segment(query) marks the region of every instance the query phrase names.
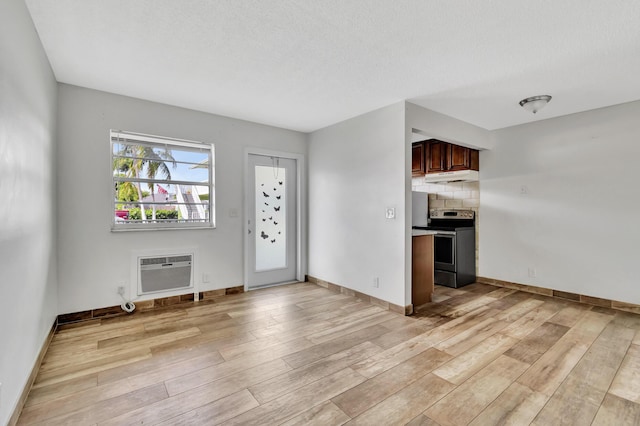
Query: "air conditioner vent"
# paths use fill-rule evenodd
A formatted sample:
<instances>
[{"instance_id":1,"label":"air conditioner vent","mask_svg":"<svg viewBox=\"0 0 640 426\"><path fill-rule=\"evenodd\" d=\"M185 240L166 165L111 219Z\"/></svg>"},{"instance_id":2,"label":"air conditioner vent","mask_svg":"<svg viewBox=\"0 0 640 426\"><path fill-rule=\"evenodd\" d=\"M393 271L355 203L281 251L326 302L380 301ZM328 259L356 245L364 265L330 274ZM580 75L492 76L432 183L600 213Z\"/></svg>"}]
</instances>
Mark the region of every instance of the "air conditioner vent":
<instances>
[{"instance_id":1,"label":"air conditioner vent","mask_svg":"<svg viewBox=\"0 0 640 426\"><path fill-rule=\"evenodd\" d=\"M141 259L140 265L142 266L160 264L167 263L167 257L156 257L152 258L145 258Z\"/></svg>"},{"instance_id":2,"label":"air conditioner vent","mask_svg":"<svg viewBox=\"0 0 640 426\"><path fill-rule=\"evenodd\" d=\"M168 261L169 263L174 262L182 262L189 261L189 262L192 260L191 255L184 255L182 256L174 256L168 257Z\"/></svg>"}]
</instances>

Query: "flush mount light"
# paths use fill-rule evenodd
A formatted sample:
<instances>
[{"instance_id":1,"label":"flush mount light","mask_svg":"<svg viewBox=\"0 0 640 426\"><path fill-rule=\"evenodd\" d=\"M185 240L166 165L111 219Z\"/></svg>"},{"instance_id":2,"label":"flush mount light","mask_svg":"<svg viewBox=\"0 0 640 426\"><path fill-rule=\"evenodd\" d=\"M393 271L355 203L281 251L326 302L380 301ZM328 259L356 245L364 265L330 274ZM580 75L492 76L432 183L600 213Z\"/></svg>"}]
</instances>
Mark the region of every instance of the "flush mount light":
<instances>
[{"instance_id":1,"label":"flush mount light","mask_svg":"<svg viewBox=\"0 0 640 426\"><path fill-rule=\"evenodd\" d=\"M535 96L524 99L519 102L520 106L521 106L526 110L531 112L535 114L547 104L553 97L549 95L538 95L540 96Z\"/></svg>"}]
</instances>

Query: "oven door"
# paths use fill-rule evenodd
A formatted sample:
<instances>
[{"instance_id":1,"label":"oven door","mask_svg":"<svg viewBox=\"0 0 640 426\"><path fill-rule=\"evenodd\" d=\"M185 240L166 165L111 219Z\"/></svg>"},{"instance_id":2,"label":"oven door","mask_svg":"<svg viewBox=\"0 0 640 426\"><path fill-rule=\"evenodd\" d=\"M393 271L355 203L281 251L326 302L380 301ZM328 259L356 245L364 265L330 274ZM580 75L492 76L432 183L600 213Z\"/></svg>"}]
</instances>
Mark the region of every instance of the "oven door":
<instances>
[{"instance_id":1,"label":"oven door","mask_svg":"<svg viewBox=\"0 0 640 426\"><path fill-rule=\"evenodd\" d=\"M453 231L438 231L438 233L434 235L434 265L435 269L453 272L456 272L456 233Z\"/></svg>"}]
</instances>

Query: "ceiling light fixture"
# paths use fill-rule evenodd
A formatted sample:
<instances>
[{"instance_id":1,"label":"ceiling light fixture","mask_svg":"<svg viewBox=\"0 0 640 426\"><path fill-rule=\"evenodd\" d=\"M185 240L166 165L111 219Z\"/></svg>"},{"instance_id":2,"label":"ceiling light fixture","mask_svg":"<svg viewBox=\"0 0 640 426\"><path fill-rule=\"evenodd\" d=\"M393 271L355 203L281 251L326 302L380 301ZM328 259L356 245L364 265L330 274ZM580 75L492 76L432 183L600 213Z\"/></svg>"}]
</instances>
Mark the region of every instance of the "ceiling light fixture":
<instances>
[{"instance_id":1,"label":"ceiling light fixture","mask_svg":"<svg viewBox=\"0 0 640 426\"><path fill-rule=\"evenodd\" d=\"M538 95L540 96L535 96L524 99L519 102L520 106L526 110L531 112L535 114L547 104L553 97L549 95Z\"/></svg>"}]
</instances>

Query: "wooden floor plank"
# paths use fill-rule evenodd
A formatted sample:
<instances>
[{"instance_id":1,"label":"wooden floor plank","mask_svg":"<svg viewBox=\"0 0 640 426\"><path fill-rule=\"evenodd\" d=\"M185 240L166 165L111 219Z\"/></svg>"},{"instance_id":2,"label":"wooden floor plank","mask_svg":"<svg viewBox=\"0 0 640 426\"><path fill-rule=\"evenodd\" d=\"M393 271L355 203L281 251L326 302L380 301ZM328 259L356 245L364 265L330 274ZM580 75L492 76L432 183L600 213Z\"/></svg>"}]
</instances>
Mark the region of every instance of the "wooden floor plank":
<instances>
[{"instance_id":1,"label":"wooden floor plank","mask_svg":"<svg viewBox=\"0 0 640 426\"><path fill-rule=\"evenodd\" d=\"M640 346L633 344L629 348L627 353L611 386L610 393L617 396L628 400L640 404Z\"/></svg>"},{"instance_id":2,"label":"wooden floor plank","mask_svg":"<svg viewBox=\"0 0 640 426\"><path fill-rule=\"evenodd\" d=\"M231 345L219 350L225 360L229 360L258 351L268 350L273 346L282 343L305 337L316 332L329 329L334 327L335 323L331 321L334 317L343 316L339 311L330 312L310 318L296 319L289 322L278 323L259 329L249 331L257 338L240 345Z\"/></svg>"},{"instance_id":3,"label":"wooden floor plank","mask_svg":"<svg viewBox=\"0 0 640 426\"><path fill-rule=\"evenodd\" d=\"M424 415L425 414L421 414L415 418L411 421L406 424L406 426L442 426L438 424L438 423Z\"/></svg>"},{"instance_id":4,"label":"wooden floor plank","mask_svg":"<svg viewBox=\"0 0 640 426\"><path fill-rule=\"evenodd\" d=\"M607 394L599 409L595 418L592 424L594 426L636 426L640 424L640 404L635 403L611 394Z\"/></svg>"},{"instance_id":5,"label":"wooden floor plank","mask_svg":"<svg viewBox=\"0 0 640 426\"><path fill-rule=\"evenodd\" d=\"M353 346L370 340L389 331L381 325L374 325L365 328L320 344L314 344L307 340L311 345L294 352L289 355L284 356L284 360L295 369L304 365L312 363L325 357L341 351Z\"/></svg>"},{"instance_id":6,"label":"wooden floor plank","mask_svg":"<svg viewBox=\"0 0 640 426\"><path fill-rule=\"evenodd\" d=\"M453 356L462 354L486 339L492 336L503 329L507 326L506 322L496 320L493 318L488 318L483 321L475 325L470 327L466 330L434 346L435 348L443 351Z\"/></svg>"},{"instance_id":7,"label":"wooden floor plank","mask_svg":"<svg viewBox=\"0 0 640 426\"><path fill-rule=\"evenodd\" d=\"M432 373L454 384L459 385L499 357L518 342L516 339L502 334L497 334L490 337L481 343L475 346L468 351L461 354L437 369Z\"/></svg>"},{"instance_id":8,"label":"wooden floor plank","mask_svg":"<svg viewBox=\"0 0 640 426\"><path fill-rule=\"evenodd\" d=\"M137 408L146 406L160 400L166 399L168 395L163 384L160 383L149 387L140 389L117 397L104 400L67 414L53 417L46 416L37 420L26 416L20 416L20 422L27 424L37 421L42 421L47 425L72 425L93 424L98 423L120 414Z\"/></svg>"},{"instance_id":9,"label":"wooden floor plank","mask_svg":"<svg viewBox=\"0 0 640 426\"><path fill-rule=\"evenodd\" d=\"M468 315L451 320L420 335L400 343L388 349L383 352L353 366L355 370L369 378L373 377L421 353L437 344L450 338L472 326L485 320L484 314L489 311L486 309L479 309L472 315Z\"/></svg>"},{"instance_id":10,"label":"wooden floor plank","mask_svg":"<svg viewBox=\"0 0 640 426\"><path fill-rule=\"evenodd\" d=\"M207 348L195 347L190 350L178 351L162 354L134 363L116 367L98 373L98 385L102 385L123 379L146 372L151 372L169 365L174 365L176 369L180 369L184 373L190 370L190 366L196 365L201 368L218 364L225 361L218 351Z\"/></svg>"},{"instance_id":11,"label":"wooden floor plank","mask_svg":"<svg viewBox=\"0 0 640 426\"><path fill-rule=\"evenodd\" d=\"M535 391L543 393L548 396L552 395L583 356L593 342L611 320L611 316L585 311L576 311L579 318L571 329L559 339L557 343L541 356L517 381Z\"/></svg>"},{"instance_id":12,"label":"wooden floor plank","mask_svg":"<svg viewBox=\"0 0 640 426\"><path fill-rule=\"evenodd\" d=\"M210 348L213 350L220 350L234 345L256 340L255 336L249 332L239 332L228 336L211 336L206 333L202 333L196 336L179 339L174 341L152 347L151 351L154 356L161 353L186 350L198 346L205 346Z\"/></svg>"},{"instance_id":13,"label":"wooden floor plank","mask_svg":"<svg viewBox=\"0 0 640 426\"><path fill-rule=\"evenodd\" d=\"M359 425L376 425L380 424L391 425L402 425L410 421L428 408L454 389L454 385L439 377L429 373L410 385L395 393L376 405L359 415L347 424L352 426Z\"/></svg>"},{"instance_id":14,"label":"wooden floor plank","mask_svg":"<svg viewBox=\"0 0 640 426\"><path fill-rule=\"evenodd\" d=\"M339 426L349 421L350 417L340 410L336 405L329 401L326 402L310 409L282 424L282 426L323 426L328 425Z\"/></svg>"},{"instance_id":15,"label":"wooden floor plank","mask_svg":"<svg viewBox=\"0 0 640 426\"><path fill-rule=\"evenodd\" d=\"M25 407L41 404L52 400L57 399L73 394L91 389L97 387L98 381L98 373L92 374L60 382L50 386L44 386L31 389L28 399L25 403Z\"/></svg>"},{"instance_id":16,"label":"wooden floor plank","mask_svg":"<svg viewBox=\"0 0 640 426\"><path fill-rule=\"evenodd\" d=\"M434 348L430 348L410 359L339 395L331 400L344 412L351 417L355 417L407 386L418 380L451 358L451 356Z\"/></svg>"},{"instance_id":17,"label":"wooden floor plank","mask_svg":"<svg viewBox=\"0 0 640 426\"><path fill-rule=\"evenodd\" d=\"M483 295L452 307L450 310L443 312L443 315L453 317L455 318L471 312L477 309L509 295L515 292L515 290L502 288L499 288Z\"/></svg>"},{"instance_id":18,"label":"wooden floor plank","mask_svg":"<svg viewBox=\"0 0 640 426\"><path fill-rule=\"evenodd\" d=\"M412 320L408 325L398 327L394 327L390 323L395 320L391 320L380 323L385 327L390 328L390 331L372 340L373 343L385 349L393 347L404 342L405 341L418 336L433 328L433 325L425 321Z\"/></svg>"},{"instance_id":19,"label":"wooden floor plank","mask_svg":"<svg viewBox=\"0 0 640 426\"><path fill-rule=\"evenodd\" d=\"M609 324L592 345L566 379L560 386L535 419L534 425L563 424L573 424L577 425L590 424L593 420L620 366L635 333L634 331L625 327Z\"/></svg>"},{"instance_id":20,"label":"wooden floor plank","mask_svg":"<svg viewBox=\"0 0 640 426\"><path fill-rule=\"evenodd\" d=\"M363 382L366 378L347 368L296 390L244 413L224 423L226 425L254 425L275 424L289 420L305 411L310 407L313 407Z\"/></svg>"},{"instance_id":21,"label":"wooden floor plank","mask_svg":"<svg viewBox=\"0 0 640 426\"><path fill-rule=\"evenodd\" d=\"M251 354L222 363L179 376L165 381L168 391L170 395L175 395L195 387L203 385L252 367L281 358L288 354L297 352L301 348L314 346L307 339L298 339L298 340L278 345L270 350L260 353Z\"/></svg>"},{"instance_id":22,"label":"wooden floor plank","mask_svg":"<svg viewBox=\"0 0 640 426\"><path fill-rule=\"evenodd\" d=\"M186 422L190 419L202 418L205 413L210 413L212 409L220 409L221 405L217 401L236 395L251 386L290 370L290 368L282 360L278 359L248 369L207 384L190 389L153 404L116 416L103 424L107 425L138 424L154 424L174 418L177 413L189 413L182 421ZM247 410L259 405L250 392L251 399L246 406ZM232 398L225 401L236 401ZM243 402L244 397L240 395ZM229 418L241 413L239 412ZM223 401L223 405L228 403Z\"/></svg>"},{"instance_id":23,"label":"wooden floor plank","mask_svg":"<svg viewBox=\"0 0 640 426\"><path fill-rule=\"evenodd\" d=\"M425 411L425 415L442 425L466 425L470 422L507 388L518 377L530 366L527 364L503 355L499 357L435 404Z\"/></svg>"},{"instance_id":24,"label":"wooden floor plank","mask_svg":"<svg viewBox=\"0 0 640 426\"><path fill-rule=\"evenodd\" d=\"M541 393L536 392L527 387L514 382L471 422L470 425L475 426L498 425L527 425L531 423L546 403L549 397Z\"/></svg>"},{"instance_id":25,"label":"wooden floor plank","mask_svg":"<svg viewBox=\"0 0 640 426\"><path fill-rule=\"evenodd\" d=\"M175 330L159 335L142 338L138 340L133 344L122 345L90 351L86 351L80 355L67 357L64 361L60 361L54 366L50 368L42 369L38 382L46 382L60 375L64 375L70 370L77 370L81 364L85 369L91 369L95 371L101 371L98 367L103 364L109 363L119 359L126 358L131 354L135 354L139 356L145 354L150 354L150 349L152 346L174 341L183 338L195 336L201 333L199 329L194 327L184 329Z\"/></svg>"},{"instance_id":26,"label":"wooden floor plank","mask_svg":"<svg viewBox=\"0 0 640 426\"><path fill-rule=\"evenodd\" d=\"M157 424L167 426L177 426L190 425L194 426L203 425L216 425L235 417L260 405L253 397L249 391L245 389L236 393L198 408L179 415Z\"/></svg>"},{"instance_id":27,"label":"wooden floor plank","mask_svg":"<svg viewBox=\"0 0 640 426\"><path fill-rule=\"evenodd\" d=\"M502 333L518 339L522 339L535 330L559 312L562 306L557 303L543 303L543 304L533 309L512 323L502 331ZM557 324L558 326L562 327L561 325Z\"/></svg>"},{"instance_id":28,"label":"wooden floor plank","mask_svg":"<svg viewBox=\"0 0 640 426\"><path fill-rule=\"evenodd\" d=\"M314 382L371 356L381 351L381 348L369 342L363 342L361 344L329 356L315 362L284 373L274 378L248 388L258 402L262 404L284 394L294 391L299 388L308 384Z\"/></svg>"},{"instance_id":29,"label":"wooden floor plank","mask_svg":"<svg viewBox=\"0 0 640 426\"><path fill-rule=\"evenodd\" d=\"M532 294L525 293L520 291L517 291L489 303L487 307L491 309L497 309L502 312L511 307L523 301L532 299Z\"/></svg>"},{"instance_id":30,"label":"wooden floor plank","mask_svg":"<svg viewBox=\"0 0 640 426\"><path fill-rule=\"evenodd\" d=\"M142 371L123 377L119 380L109 382L89 388L85 388L65 395L58 395L57 399L26 407L23 411L25 417L37 416L44 418L57 416L77 410L91 403L95 403L121 396L131 392L157 384L169 379L186 374L192 371L198 371L210 363L209 355L205 355L185 360L181 362L163 365L151 371ZM48 387L55 389L55 384ZM217 358L213 357L214 365Z\"/></svg>"},{"instance_id":31,"label":"wooden floor plank","mask_svg":"<svg viewBox=\"0 0 640 426\"><path fill-rule=\"evenodd\" d=\"M531 332L525 335L523 339L507 351L505 355L529 364L532 364L564 335L569 329L568 327L552 323L544 323Z\"/></svg>"},{"instance_id":32,"label":"wooden floor plank","mask_svg":"<svg viewBox=\"0 0 640 426\"><path fill-rule=\"evenodd\" d=\"M73 379L102 372L112 368L138 362L147 359L151 358L151 351L147 348L142 348L129 351L101 359L87 362L80 362L66 366L66 367L50 371L40 373L35 380L33 387L37 388L51 385L55 385Z\"/></svg>"},{"instance_id":33,"label":"wooden floor plank","mask_svg":"<svg viewBox=\"0 0 640 426\"><path fill-rule=\"evenodd\" d=\"M343 324L324 330L307 335L306 338L317 344L327 342L363 329L374 325L382 323L388 320L394 318L396 314L376 308L380 311L374 313L371 315L351 321L349 324Z\"/></svg>"},{"instance_id":34,"label":"wooden floor plank","mask_svg":"<svg viewBox=\"0 0 640 426\"><path fill-rule=\"evenodd\" d=\"M564 308L551 318L550 317L549 322L570 327L574 326L580 319L590 308L583 305L576 304L572 304L572 305Z\"/></svg>"},{"instance_id":35,"label":"wooden floor plank","mask_svg":"<svg viewBox=\"0 0 640 426\"><path fill-rule=\"evenodd\" d=\"M451 424L495 425L560 424L640 424L640 315L476 283L459 289L436 286L433 301L424 305L409 318L356 298L307 283L295 283L121 316L61 326L52 341L18 422L22 424L161 424L165 425L236 424L344 424L433 426Z\"/></svg>"},{"instance_id":36,"label":"wooden floor plank","mask_svg":"<svg viewBox=\"0 0 640 426\"><path fill-rule=\"evenodd\" d=\"M495 316L496 319L512 323L516 321L531 311L546 303L544 301L532 298L528 298L516 304L511 306L508 308L503 310Z\"/></svg>"}]
</instances>

